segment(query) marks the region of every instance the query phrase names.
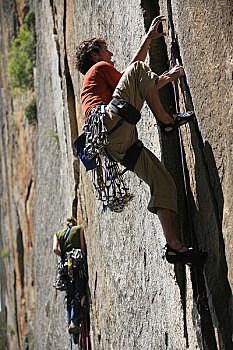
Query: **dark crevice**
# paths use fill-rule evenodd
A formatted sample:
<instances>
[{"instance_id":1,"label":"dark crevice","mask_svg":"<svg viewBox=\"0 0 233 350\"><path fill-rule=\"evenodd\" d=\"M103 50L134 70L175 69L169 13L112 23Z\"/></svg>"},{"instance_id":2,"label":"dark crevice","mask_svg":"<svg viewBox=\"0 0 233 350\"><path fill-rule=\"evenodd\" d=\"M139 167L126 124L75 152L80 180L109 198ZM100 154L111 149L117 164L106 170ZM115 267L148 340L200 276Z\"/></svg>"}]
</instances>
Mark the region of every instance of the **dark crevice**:
<instances>
[{"instance_id":1,"label":"dark crevice","mask_svg":"<svg viewBox=\"0 0 233 350\"><path fill-rule=\"evenodd\" d=\"M19 226L17 233L17 262L19 270L20 276L20 280L22 291L24 287L24 250L23 241L22 232Z\"/></svg>"},{"instance_id":2,"label":"dark crevice","mask_svg":"<svg viewBox=\"0 0 233 350\"><path fill-rule=\"evenodd\" d=\"M18 311L17 294L17 290L16 277L16 273L14 269L14 289L13 287L14 292L14 296L15 312L15 319L16 331L18 342L19 345L20 343L19 326L18 323Z\"/></svg>"},{"instance_id":3,"label":"dark crevice","mask_svg":"<svg viewBox=\"0 0 233 350\"><path fill-rule=\"evenodd\" d=\"M98 341L100 345L101 339L101 334L98 334Z\"/></svg>"},{"instance_id":4,"label":"dark crevice","mask_svg":"<svg viewBox=\"0 0 233 350\"><path fill-rule=\"evenodd\" d=\"M160 138L162 157L163 163L171 174L176 184L178 196L178 203L179 211L178 216L177 231L180 232L183 241L187 240L187 234L184 225L184 217L187 215L184 200L184 195L185 195L182 177L182 166L179 148L179 141L177 132L168 136L161 134ZM164 38L162 37L151 43L149 52L150 56L150 68L159 75L169 69L169 62L166 44ZM183 312L184 330L184 335L186 339L186 343L188 346L188 336L186 314L186 273L184 267L176 266L175 271L176 278L180 291L180 295ZM160 14L159 1L147 0L142 0L141 5L143 9L145 27L147 32L153 19ZM172 84L168 84L161 89L159 91L160 98L163 106L166 111L175 110L175 102Z\"/></svg>"},{"instance_id":5,"label":"dark crevice","mask_svg":"<svg viewBox=\"0 0 233 350\"><path fill-rule=\"evenodd\" d=\"M50 5L52 9L53 22L54 24L53 29L53 33L56 34L57 34L57 31L56 18L57 13L55 3L54 5L54 0L50 0Z\"/></svg>"},{"instance_id":6,"label":"dark crevice","mask_svg":"<svg viewBox=\"0 0 233 350\"><path fill-rule=\"evenodd\" d=\"M60 78L61 84L61 91L62 89L62 73L60 57L61 55L61 50L59 42L58 32L57 27L57 19L56 21L57 12L56 7L53 0L50 0L50 5L52 10L53 24L53 32L56 45L57 53L59 58L58 61L58 69L59 75L61 79Z\"/></svg>"},{"instance_id":7,"label":"dark crevice","mask_svg":"<svg viewBox=\"0 0 233 350\"><path fill-rule=\"evenodd\" d=\"M199 164L203 168L208 192L210 196L211 204L213 211L212 221L216 224L215 233L217 236L215 241L205 243L209 246L210 252L208 254L215 253L215 247L218 247L218 264L214 268L214 274L213 271L213 266L205 267L205 277L210 293L218 324L218 329L220 337L226 349L233 347L231 336L231 332L232 326L231 319L230 302L232 294L228 279L228 270L225 253L225 246L222 231L222 221L219 203L218 202L211 183L211 177L214 172L217 172L216 166L213 155L212 156L213 161L211 166L215 165L214 167L209 168L210 164L208 164L205 155L205 148L197 123L193 123L191 127L192 137L192 145L194 149L195 156L198 160ZM188 190L188 194L190 198L190 207L195 208L194 202L191 190L189 186ZM201 193L202 188L199 183L197 187ZM214 281L213 278L213 273L214 275Z\"/></svg>"},{"instance_id":8,"label":"dark crevice","mask_svg":"<svg viewBox=\"0 0 233 350\"><path fill-rule=\"evenodd\" d=\"M28 186L26 198L25 203L25 215L28 228L28 246L29 244L31 248L32 246L32 240L31 235L29 221L30 223L30 218L28 216L28 207L27 209L28 204L29 203L27 203L30 197L32 187L33 183L33 180L30 180L30 182Z\"/></svg>"},{"instance_id":9,"label":"dark crevice","mask_svg":"<svg viewBox=\"0 0 233 350\"><path fill-rule=\"evenodd\" d=\"M67 54L66 41L66 25L67 27L66 18L66 10L67 4L66 0L64 2L64 17L63 21L64 39L64 52L65 54L64 59L65 69L65 73L67 92L67 100L68 108L70 123L71 134L71 138L72 146L77 136L78 138L78 129L76 117L75 96L74 89L71 76L70 74ZM73 201L72 209L73 211L73 215L76 215L77 211L78 201L77 191L79 183L79 166L77 162L74 162L74 167L75 189L75 197Z\"/></svg>"},{"instance_id":10,"label":"dark crevice","mask_svg":"<svg viewBox=\"0 0 233 350\"><path fill-rule=\"evenodd\" d=\"M186 286L187 282L186 279L186 275L185 266L180 264L176 264L174 270L175 270L176 280L179 287L180 291L181 302L183 310L183 317L184 327L183 332L184 330L184 336L186 340L186 346L188 349L189 345L188 335L187 324L187 320L186 309L187 305L186 300Z\"/></svg>"},{"instance_id":11,"label":"dark crevice","mask_svg":"<svg viewBox=\"0 0 233 350\"><path fill-rule=\"evenodd\" d=\"M95 284L94 293L95 293L97 289L97 270L96 273L95 280Z\"/></svg>"},{"instance_id":12,"label":"dark crevice","mask_svg":"<svg viewBox=\"0 0 233 350\"><path fill-rule=\"evenodd\" d=\"M19 33L20 24L19 19L19 15L17 9L17 1L15 1L14 5L14 9L15 7L13 14L14 26L14 30L15 38Z\"/></svg>"},{"instance_id":13,"label":"dark crevice","mask_svg":"<svg viewBox=\"0 0 233 350\"><path fill-rule=\"evenodd\" d=\"M74 89L69 67L67 52L66 42L66 38L67 32L66 34L67 24L66 20L67 8L67 0L64 0L64 9L63 26L64 48L64 66L66 83L67 95L67 103L70 125L71 134L71 138L72 148L74 142L78 136L78 128L76 116L75 97ZM74 160L73 164L75 184L75 192L73 201L72 206L72 215L76 218L78 207L78 192L77 194L79 183L79 162L75 161ZM87 287L87 298L88 310L90 309L90 303L91 301L89 285ZM88 330L90 327L90 317L88 312L88 326ZM88 333L88 344L91 349L90 339ZM101 339L101 337L99 334L99 343ZM96 284L97 282L97 274L96 276ZM87 271L88 269L88 263L87 265ZM74 147L73 150L74 152ZM87 264L87 259L86 262Z\"/></svg>"},{"instance_id":14,"label":"dark crevice","mask_svg":"<svg viewBox=\"0 0 233 350\"><path fill-rule=\"evenodd\" d=\"M193 121L190 125L192 145L196 161L195 167L197 183L196 182L197 192L201 199L205 194L210 195L209 204L213 211L213 221L216 226L215 230L218 237L218 241L212 245L208 240L211 239L210 234L203 237L202 229L198 221L199 217L202 221L202 225L204 224L203 220L197 212L192 192L190 187L189 174L184 154L184 167L187 188L186 205L188 209L188 214L185 219L185 225L190 233L190 240L193 246L198 248L198 241L204 241L204 244L214 250L214 244L218 245L219 253L219 263L213 275L213 267L207 265L205 269L205 279L201 268L191 268L191 274L193 289L193 295L197 302L198 310L201 317L201 327L204 349L217 349L215 335L207 298L206 283L209 289L213 305L218 322L217 328L220 336L220 340L226 349L232 348L230 307L231 291L227 277L227 267L221 223L222 225L223 197L219 177L212 150L210 144L204 145L198 126L197 121ZM175 57L182 66L182 59L180 54L178 38L175 31L172 16L172 7L171 0L167 0L167 6L172 38L175 43L173 46ZM181 79L181 89L186 108L188 110L193 110L193 106L192 99L186 78ZM200 179L199 175L200 171L199 169L203 169L204 179ZM218 184L218 194L214 189L212 183ZM184 153L183 143L180 147ZM203 193L203 186L205 186L205 193ZM193 227L197 225L200 227Z\"/></svg>"},{"instance_id":15,"label":"dark crevice","mask_svg":"<svg viewBox=\"0 0 233 350\"><path fill-rule=\"evenodd\" d=\"M144 252L144 266L145 268L147 264L146 253L147 252Z\"/></svg>"},{"instance_id":16,"label":"dark crevice","mask_svg":"<svg viewBox=\"0 0 233 350\"><path fill-rule=\"evenodd\" d=\"M66 41L66 9L67 5L66 0L64 2L63 32L64 38L64 70L66 82L67 104L70 122L71 138L72 145L77 137L77 123L76 118L75 97L74 90L72 81L69 69L67 54ZM62 78L61 55L61 49L59 41L57 25L57 12L55 4L53 0L50 0L50 5L52 10L53 22L53 31L55 39L57 52L59 58L58 69L60 78L61 86L61 90L63 90ZM72 207L72 214L75 218L77 214L78 199L77 194L77 190L79 182L79 166L75 160L73 164L74 168L75 188L75 196L73 200Z\"/></svg>"},{"instance_id":17,"label":"dark crevice","mask_svg":"<svg viewBox=\"0 0 233 350\"><path fill-rule=\"evenodd\" d=\"M200 314L201 322L202 342L205 349L210 349L212 350L217 349L217 346L211 316L209 309L206 289L204 280L203 271L201 267L192 266L191 271L191 278L193 286L194 296L197 303L198 310ZM187 187L190 187L190 184L186 165L185 156L181 135L179 133L180 143L180 152L181 158L183 165L183 170L184 188L186 188L186 192L184 198L187 210L187 215L184 219L185 225L189 233L190 231L190 239L192 246L198 249L198 245L194 230L191 209L189 203L189 199L187 195ZM180 55L178 39L176 35L175 28L173 23L172 8L171 1L169 0L167 2L168 15L171 32L172 43L171 50L171 55L172 65L178 59L180 64L182 64ZM190 102L192 101L189 89L187 89L188 95L190 97L189 104L193 104ZM184 85L181 88L185 85L187 85L187 83L184 79L180 79ZM193 106L187 106L187 100L185 100L186 104L186 107L193 110Z\"/></svg>"},{"instance_id":18,"label":"dark crevice","mask_svg":"<svg viewBox=\"0 0 233 350\"><path fill-rule=\"evenodd\" d=\"M168 348L168 334L169 333L165 332L165 344L167 350Z\"/></svg>"},{"instance_id":19,"label":"dark crevice","mask_svg":"<svg viewBox=\"0 0 233 350\"><path fill-rule=\"evenodd\" d=\"M27 202L29 198L31 189L32 187L33 181L31 180L28 186L27 192L26 201Z\"/></svg>"}]
</instances>

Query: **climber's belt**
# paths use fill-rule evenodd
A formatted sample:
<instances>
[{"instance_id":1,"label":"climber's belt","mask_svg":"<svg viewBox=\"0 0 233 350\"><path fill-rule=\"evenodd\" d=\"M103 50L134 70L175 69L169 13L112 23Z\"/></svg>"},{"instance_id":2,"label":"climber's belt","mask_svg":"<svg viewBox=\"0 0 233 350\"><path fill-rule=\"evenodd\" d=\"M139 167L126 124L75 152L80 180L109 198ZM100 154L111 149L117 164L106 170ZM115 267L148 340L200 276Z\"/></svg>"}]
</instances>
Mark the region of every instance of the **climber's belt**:
<instances>
[{"instance_id":1,"label":"climber's belt","mask_svg":"<svg viewBox=\"0 0 233 350\"><path fill-rule=\"evenodd\" d=\"M117 97L113 97L113 98L110 103L111 106L118 115L122 118L114 128L107 133L110 134L114 131L121 125L122 125L124 121L126 121L131 124L136 125L138 121L139 121L141 117L141 113L132 105L123 99L121 99Z\"/></svg>"},{"instance_id":2,"label":"climber's belt","mask_svg":"<svg viewBox=\"0 0 233 350\"><path fill-rule=\"evenodd\" d=\"M138 158L142 150L143 146L143 145L142 141L138 140L126 151L124 158L121 162L122 165L125 166L127 170L129 170L133 171Z\"/></svg>"}]
</instances>

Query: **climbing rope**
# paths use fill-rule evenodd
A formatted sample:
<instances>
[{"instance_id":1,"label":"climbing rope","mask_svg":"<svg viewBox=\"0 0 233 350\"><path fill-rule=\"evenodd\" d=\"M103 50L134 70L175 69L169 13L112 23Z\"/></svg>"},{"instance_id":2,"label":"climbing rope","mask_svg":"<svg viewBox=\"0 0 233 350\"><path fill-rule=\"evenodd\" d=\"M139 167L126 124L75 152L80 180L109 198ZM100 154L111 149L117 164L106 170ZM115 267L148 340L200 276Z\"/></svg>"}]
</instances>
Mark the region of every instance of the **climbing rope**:
<instances>
[{"instance_id":1,"label":"climbing rope","mask_svg":"<svg viewBox=\"0 0 233 350\"><path fill-rule=\"evenodd\" d=\"M89 350L90 346L89 333L89 323L88 314L86 308L88 307L84 306L82 309L82 315L80 325L80 330L79 334L70 336L70 349L72 350L72 343L74 342L75 345L77 345L77 349L80 350Z\"/></svg>"},{"instance_id":2,"label":"climbing rope","mask_svg":"<svg viewBox=\"0 0 233 350\"><path fill-rule=\"evenodd\" d=\"M103 203L103 210L106 211L108 207L111 211L121 213L133 197L129 192L129 189L126 185L123 176L123 172L120 171L119 164L110 157L106 152L105 147L108 143L108 136L106 127L104 125L103 119L105 115L105 105L98 105L91 110L91 113L88 119L88 123L84 125L83 130L86 136L86 141L84 149L85 158L90 159L96 157L96 168L90 171L92 172L91 178L94 186L96 197L99 200Z\"/></svg>"}]
</instances>

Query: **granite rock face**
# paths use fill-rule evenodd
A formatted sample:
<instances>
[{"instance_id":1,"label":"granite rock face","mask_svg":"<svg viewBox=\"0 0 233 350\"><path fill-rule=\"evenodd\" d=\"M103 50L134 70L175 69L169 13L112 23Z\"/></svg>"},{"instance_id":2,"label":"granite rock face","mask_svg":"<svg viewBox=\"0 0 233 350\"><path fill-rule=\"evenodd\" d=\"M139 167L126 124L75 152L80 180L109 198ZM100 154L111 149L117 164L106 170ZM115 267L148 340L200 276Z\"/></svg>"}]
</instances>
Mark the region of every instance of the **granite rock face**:
<instances>
[{"instance_id":1,"label":"granite rock face","mask_svg":"<svg viewBox=\"0 0 233 350\"><path fill-rule=\"evenodd\" d=\"M7 64L10 50L10 41L18 34L20 26L26 13L30 6L23 1L3 1L0 6L1 36L1 46L0 79L1 83L0 98L0 154L0 190L1 194L0 211L1 218L0 222L1 276L1 301L2 319L6 320L7 325L3 327L4 335L7 331L8 336L3 338L3 348L15 349L26 348L33 340L34 326L35 284L34 267L35 217L36 162L37 154L37 126L28 126L23 110L30 98L30 93L25 94L22 98L13 96L10 92Z\"/></svg>"},{"instance_id":2,"label":"granite rock face","mask_svg":"<svg viewBox=\"0 0 233 350\"><path fill-rule=\"evenodd\" d=\"M52 251L52 240L54 232L63 227L65 217L73 214L84 227L87 247L90 297L91 340L92 348L97 350L136 349L211 349L202 338L201 321L193 295L193 285L189 268L169 266L162 258L165 241L158 218L146 209L149 199L149 188L132 173L125 174L134 199L122 213L103 212L101 203L95 199L90 176L75 157L72 145L77 136L82 133L83 119L80 103L80 94L83 77L74 69L73 56L76 45L86 37L103 36L114 55L115 67L121 71L125 68L135 52L152 19L162 12L169 20L164 26L168 36L151 44L147 62L158 75L168 69L171 39L175 37L179 50L179 61L185 66L186 80L181 82L179 108L195 109L196 119L189 125L181 128L187 187L187 200L185 194L178 133L167 137L160 134L154 117L145 105L138 127L141 140L165 163L177 184L179 209L177 227L183 240L192 243L209 253L204 272L206 287L217 349L232 349L232 286L233 282L231 233L232 229L232 95L232 1L220 1L153 1L147 0L126 2L94 0L79 2L69 0L3 1L1 3L1 61L1 83L0 194L0 249L9 252L5 258L1 258L1 287L2 313L7 326L6 349L69 349L63 294L52 287L56 272L57 259ZM23 110L29 96L13 97L9 94L9 83L6 74L10 43L29 8L35 10L36 22L37 52L35 74L35 91L37 102L38 126L27 126ZM164 107L175 106L172 87L168 86L160 92ZM187 221L187 203L191 220Z\"/></svg>"}]
</instances>

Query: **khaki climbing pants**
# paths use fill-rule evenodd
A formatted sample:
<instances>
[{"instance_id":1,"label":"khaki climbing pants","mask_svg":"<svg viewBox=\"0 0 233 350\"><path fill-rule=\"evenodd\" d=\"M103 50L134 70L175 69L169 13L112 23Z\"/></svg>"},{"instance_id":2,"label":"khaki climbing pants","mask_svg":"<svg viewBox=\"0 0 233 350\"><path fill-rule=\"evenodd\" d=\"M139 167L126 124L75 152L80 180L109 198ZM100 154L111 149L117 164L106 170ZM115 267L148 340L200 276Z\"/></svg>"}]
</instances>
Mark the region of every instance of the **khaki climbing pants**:
<instances>
[{"instance_id":1,"label":"khaki climbing pants","mask_svg":"<svg viewBox=\"0 0 233 350\"><path fill-rule=\"evenodd\" d=\"M177 212L177 201L176 188L174 182L169 173L163 165L153 153L144 146L135 165L134 172L139 178L149 185L151 193L151 197L147 209L153 213L157 213L157 208L165 208ZM158 76L150 70L150 68L143 62L137 61L129 66L125 71L114 92L113 96L124 99L140 111L149 91L158 80ZM119 162L124 158L126 150L138 140L138 135L136 126L125 122L108 137L109 143L107 149L112 158ZM109 104L106 108L106 114L104 121L107 130L111 130L118 122L121 119Z\"/></svg>"}]
</instances>

